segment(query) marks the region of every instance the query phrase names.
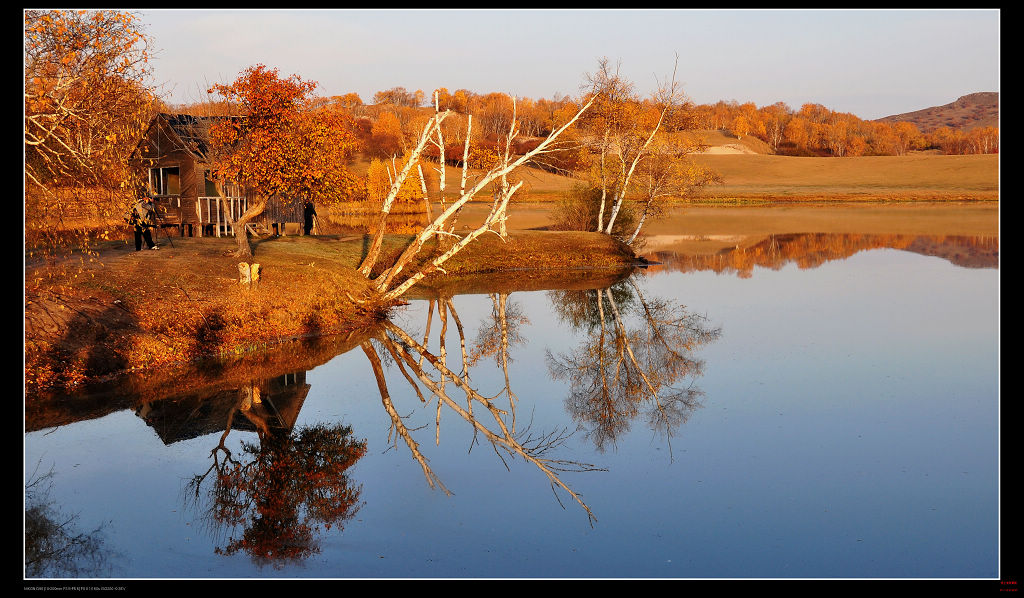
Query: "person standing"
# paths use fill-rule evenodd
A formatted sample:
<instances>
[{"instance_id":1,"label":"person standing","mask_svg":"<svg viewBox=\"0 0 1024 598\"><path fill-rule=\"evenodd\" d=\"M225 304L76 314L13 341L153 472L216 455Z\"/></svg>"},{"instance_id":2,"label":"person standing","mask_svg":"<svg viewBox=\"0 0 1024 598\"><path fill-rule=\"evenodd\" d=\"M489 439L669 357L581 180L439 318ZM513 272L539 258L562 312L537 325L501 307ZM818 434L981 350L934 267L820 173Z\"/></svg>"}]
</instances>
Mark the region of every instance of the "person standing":
<instances>
[{"instance_id":1,"label":"person standing","mask_svg":"<svg viewBox=\"0 0 1024 598\"><path fill-rule=\"evenodd\" d=\"M314 220L316 213L314 205L312 201L308 201L304 203L303 214L304 221L303 223L305 235L310 235L314 225Z\"/></svg>"},{"instance_id":2,"label":"person standing","mask_svg":"<svg viewBox=\"0 0 1024 598\"><path fill-rule=\"evenodd\" d=\"M154 243L150 229L156 226L156 209L149 194L145 195L136 202L132 210L131 221L134 231L134 236L136 252L141 250L143 241L145 241L148 249L159 249L159 246Z\"/></svg>"}]
</instances>

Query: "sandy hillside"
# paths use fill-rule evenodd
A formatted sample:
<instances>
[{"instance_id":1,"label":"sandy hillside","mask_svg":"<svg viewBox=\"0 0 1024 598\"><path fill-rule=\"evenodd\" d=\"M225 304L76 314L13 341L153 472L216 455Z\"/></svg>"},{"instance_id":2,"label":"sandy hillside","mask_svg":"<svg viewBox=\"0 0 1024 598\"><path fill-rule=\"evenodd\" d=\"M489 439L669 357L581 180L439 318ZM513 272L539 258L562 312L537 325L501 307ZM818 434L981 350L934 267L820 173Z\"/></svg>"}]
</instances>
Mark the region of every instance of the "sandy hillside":
<instances>
[{"instance_id":1,"label":"sandy hillside","mask_svg":"<svg viewBox=\"0 0 1024 598\"><path fill-rule=\"evenodd\" d=\"M714 146L708 147L705 151L700 153L707 154L754 154L758 153L744 145L738 144L725 144L727 145Z\"/></svg>"},{"instance_id":2,"label":"sandy hillside","mask_svg":"<svg viewBox=\"0 0 1024 598\"><path fill-rule=\"evenodd\" d=\"M753 136L747 135L738 137L722 130L695 130L685 132L685 136L708 146L706 151L702 154L727 155L773 154L767 143Z\"/></svg>"}]
</instances>

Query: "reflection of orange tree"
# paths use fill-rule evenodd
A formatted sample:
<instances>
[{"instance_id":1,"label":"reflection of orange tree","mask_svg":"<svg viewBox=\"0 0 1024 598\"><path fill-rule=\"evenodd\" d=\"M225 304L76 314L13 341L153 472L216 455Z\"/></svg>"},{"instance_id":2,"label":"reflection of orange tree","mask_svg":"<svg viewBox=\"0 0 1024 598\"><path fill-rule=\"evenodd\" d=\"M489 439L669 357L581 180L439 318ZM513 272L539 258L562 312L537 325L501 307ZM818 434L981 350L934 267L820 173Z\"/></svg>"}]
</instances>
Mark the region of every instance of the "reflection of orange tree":
<instances>
[{"instance_id":1,"label":"reflection of orange tree","mask_svg":"<svg viewBox=\"0 0 1024 598\"><path fill-rule=\"evenodd\" d=\"M446 354L443 349L435 354L409 334L391 322L385 322L385 332L372 341L363 342L362 348L370 362L376 378L383 405L392 420L391 441L404 442L422 469L429 485L451 494L433 470L413 434L416 428L407 423L408 417L400 415L389 390L379 347L387 359L396 366L422 403L428 403L436 398L435 442L439 444L442 405L473 427L472 447L482 438L489 443L507 468L506 457L520 457L543 472L553 489L565 492L585 510L590 520L594 521L594 515L579 495L560 479L561 473L599 470L592 465L553 457L552 452L565 442L570 435L563 430L544 433L537 433L528 428L516 430L515 421L515 400L507 382L507 352L509 345L510 319L505 311L508 302L495 298L495 328L499 337L493 345L474 350L472 359L467 349L462 324L455 318L462 350L462 372L456 372L448 368ZM506 387L493 396L486 396L470 385L468 368L475 364L483 354L493 354L506 373ZM445 347L447 333L446 314L454 312L451 299L437 299L442 325L439 346ZM458 391L465 396L464 402L453 393ZM517 312L512 319L517 322L523 319ZM497 402L504 395L508 400L507 404Z\"/></svg>"},{"instance_id":2,"label":"reflection of orange tree","mask_svg":"<svg viewBox=\"0 0 1024 598\"><path fill-rule=\"evenodd\" d=\"M242 442L242 453L251 459L235 459L224 443L227 431L212 453L215 462L206 473L194 477L190 484L198 501L203 482L211 473L215 474L208 494L211 500L207 513L212 524L219 528L244 528L241 537L231 538L225 547L215 549L218 553L230 555L242 550L259 562L280 563L291 560L300 560L319 551L315 535L321 529L341 528L359 510L361 489L350 480L347 470L366 453L365 441L352 439L349 426L318 424L293 432L260 434L260 444Z\"/></svg>"},{"instance_id":3,"label":"reflection of orange tree","mask_svg":"<svg viewBox=\"0 0 1024 598\"><path fill-rule=\"evenodd\" d=\"M628 430L631 422L646 408L646 418L651 429L664 433L670 444L673 430L679 427L699 405L703 392L691 383L683 387L677 386L678 382L702 375L703 361L693 358L693 350L720 337L720 328L707 328L705 318L686 311L684 306L666 300L645 298L633 280L628 278L625 283L601 290L552 292L560 314L577 328L586 329L588 336L580 347L568 354L547 354L549 372L554 379L570 381L570 392L566 401L568 409L575 419L590 428L589 435L600 451ZM640 324L639 328L627 329L626 315L635 315Z\"/></svg>"}]
</instances>

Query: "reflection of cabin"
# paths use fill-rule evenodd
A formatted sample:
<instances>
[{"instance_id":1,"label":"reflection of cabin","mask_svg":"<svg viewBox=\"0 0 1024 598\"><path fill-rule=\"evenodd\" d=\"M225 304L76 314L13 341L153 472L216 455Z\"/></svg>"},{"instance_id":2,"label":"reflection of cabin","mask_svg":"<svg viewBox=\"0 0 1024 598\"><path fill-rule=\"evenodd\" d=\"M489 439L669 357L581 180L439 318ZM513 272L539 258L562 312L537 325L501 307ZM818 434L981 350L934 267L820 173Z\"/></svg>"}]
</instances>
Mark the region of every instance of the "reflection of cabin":
<instances>
[{"instance_id":1,"label":"reflection of cabin","mask_svg":"<svg viewBox=\"0 0 1024 598\"><path fill-rule=\"evenodd\" d=\"M208 137L209 126L219 117L198 117L189 115L159 113L152 121L132 155L132 161L148 172L148 185L158 209L160 225L177 227L181 235L234 234L228 221L233 221L245 211L255 194L232 184L224 185L225 194L219 192L211 177ZM251 232L284 232L284 223L296 223L301 234L303 217L302 201L285 202L275 195L270 198L262 215L250 223Z\"/></svg>"},{"instance_id":2,"label":"reflection of cabin","mask_svg":"<svg viewBox=\"0 0 1024 598\"><path fill-rule=\"evenodd\" d=\"M305 381L305 371L283 375L267 380L256 380L242 388L218 391L213 394L192 394L171 399L148 402L136 408L136 415L144 419L166 445L214 433L222 434L231 421L231 430L279 433L290 433L297 419L310 387ZM258 402L253 402L253 395L258 395Z\"/></svg>"}]
</instances>

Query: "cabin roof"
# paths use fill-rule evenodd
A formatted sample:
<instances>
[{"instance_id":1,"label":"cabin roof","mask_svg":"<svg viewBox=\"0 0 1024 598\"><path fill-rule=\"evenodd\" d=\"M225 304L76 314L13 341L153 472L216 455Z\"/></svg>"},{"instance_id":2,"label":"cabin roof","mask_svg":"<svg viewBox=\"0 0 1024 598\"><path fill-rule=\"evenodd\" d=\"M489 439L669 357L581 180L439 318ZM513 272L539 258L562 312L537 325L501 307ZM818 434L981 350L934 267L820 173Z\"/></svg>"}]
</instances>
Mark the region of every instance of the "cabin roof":
<instances>
[{"instance_id":1,"label":"cabin roof","mask_svg":"<svg viewBox=\"0 0 1024 598\"><path fill-rule=\"evenodd\" d=\"M164 118L168 126L178 137L183 143L184 147L201 158L205 159L209 152L207 119L185 114L172 114L160 113L160 117Z\"/></svg>"},{"instance_id":2,"label":"cabin roof","mask_svg":"<svg viewBox=\"0 0 1024 598\"><path fill-rule=\"evenodd\" d=\"M197 116L186 114L158 113L151 121L146 134L136 147L136 155L147 139L151 137L155 128L162 125L176 146L189 152L199 160L205 161L209 154L209 126L215 122L230 118L223 116Z\"/></svg>"}]
</instances>

